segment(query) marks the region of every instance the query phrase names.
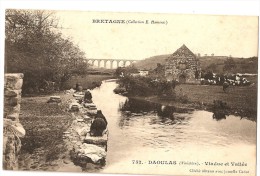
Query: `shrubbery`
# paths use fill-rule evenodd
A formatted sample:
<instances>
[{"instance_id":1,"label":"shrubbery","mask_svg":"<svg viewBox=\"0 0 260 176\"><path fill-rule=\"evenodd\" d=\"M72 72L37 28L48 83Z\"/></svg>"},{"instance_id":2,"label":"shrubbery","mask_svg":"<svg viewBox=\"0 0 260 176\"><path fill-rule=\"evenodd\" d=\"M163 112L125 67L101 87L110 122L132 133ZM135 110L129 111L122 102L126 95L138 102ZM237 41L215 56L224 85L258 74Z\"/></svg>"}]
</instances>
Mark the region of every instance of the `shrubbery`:
<instances>
[{"instance_id":1,"label":"shrubbery","mask_svg":"<svg viewBox=\"0 0 260 176\"><path fill-rule=\"evenodd\" d=\"M175 81L169 82L165 80L160 80L154 79L150 77L144 77L140 76L136 77L129 76L125 76L119 79L119 87L123 88L127 91L129 95L145 96L155 95L164 96L170 96L174 94L174 89L176 85L176 83Z\"/></svg>"},{"instance_id":2,"label":"shrubbery","mask_svg":"<svg viewBox=\"0 0 260 176\"><path fill-rule=\"evenodd\" d=\"M115 92L113 93L120 94L127 92L126 91L126 89L122 87L118 87L113 90Z\"/></svg>"}]
</instances>

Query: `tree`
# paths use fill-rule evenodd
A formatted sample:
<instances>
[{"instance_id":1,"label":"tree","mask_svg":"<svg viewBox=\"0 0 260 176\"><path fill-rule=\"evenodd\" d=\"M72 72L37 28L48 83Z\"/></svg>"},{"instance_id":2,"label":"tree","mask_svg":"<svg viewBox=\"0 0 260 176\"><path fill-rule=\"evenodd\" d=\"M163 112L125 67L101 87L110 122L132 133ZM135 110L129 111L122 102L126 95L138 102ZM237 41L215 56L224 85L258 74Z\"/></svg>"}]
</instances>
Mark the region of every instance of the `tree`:
<instances>
[{"instance_id":1,"label":"tree","mask_svg":"<svg viewBox=\"0 0 260 176\"><path fill-rule=\"evenodd\" d=\"M121 67L118 67L115 72L116 73L114 73L116 77L118 77L122 76L122 75L124 72L126 70Z\"/></svg>"},{"instance_id":2,"label":"tree","mask_svg":"<svg viewBox=\"0 0 260 176\"><path fill-rule=\"evenodd\" d=\"M58 28L58 22L53 11L29 10L6 10L5 23L5 72L11 73L16 72L21 72L25 74L24 78L23 91L45 89L48 82L55 82L60 89L63 83L70 78L71 75L76 74L84 74L87 70L87 64L85 61L85 53L83 52L68 39L63 38Z\"/></svg>"},{"instance_id":3,"label":"tree","mask_svg":"<svg viewBox=\"0 0 260 176\"><path fill-rule=\"evenodd\" d=\"M223 71L231 71L236 68L236 64L234 60L232 58L228 58L225 62L224 60L224 64Z\"/></svg>"},{"instance_id":4,"label":"tree","mask_svg":"<svg viewBox=\"0 0 260 176\"><path fill-rule=\"evenodd\" d=\"M125 76L126 75L130 75L132 73L138 73L138 69L133 65L131 65L127 67L118 67L115 72L115 76L119 77L123 75Z\"/></svg>"},{"instance_id":5,"label":"tree","mask_svg":"<svg viewBox=\"0 0 260 176\"><path fill-rule=\"evenodd\" d=\"M208 66L207 66L206 70L210 71L215 72L217 71L217 67L216 63L212 63Z\"/></svg>"},{"instance_id":6,"label":"tree","mask_svg":"<svg viewBox=\"0 0 260 176\"><path fill-rule=\"evenodd\" d=\"M195 79L199 79L200 72L199 74L199 72L196 68L195 75Z\"/></svg>"},{"instance_id":7,"label":"tree","mask_svg":"<svg viewBox=\"0 0 260 176\"><path fill-rule=\"evenodd\" d=\"M157 63L157 66L154 70L155 74L160 75L164 75L165 71L164 67L161 63Z\"/></svg>"}]
</instances>

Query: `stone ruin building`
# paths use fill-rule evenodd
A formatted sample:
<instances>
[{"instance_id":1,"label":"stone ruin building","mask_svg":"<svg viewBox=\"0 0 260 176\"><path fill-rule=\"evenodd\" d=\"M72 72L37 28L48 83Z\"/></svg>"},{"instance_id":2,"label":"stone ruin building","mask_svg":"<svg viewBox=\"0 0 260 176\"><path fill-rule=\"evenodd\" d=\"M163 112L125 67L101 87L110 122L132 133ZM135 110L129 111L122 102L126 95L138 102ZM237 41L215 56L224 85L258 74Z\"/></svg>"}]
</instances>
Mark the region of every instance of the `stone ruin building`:
<instances>
[{"instance_id":1,"label":"stone ruin building","mask_svg":"<svg viewBox=\"0 0 260 176\"><path fill-rule=\"evenodd\" d=\"M182 45L182 46L166 59L165 70L165 76L168 81L176 80L177 81L181 83L199 83L198 79L200 78L200 74L201 70L199 61L195 54L190 51L185 45Z\"/></svg>"}]
</instances>

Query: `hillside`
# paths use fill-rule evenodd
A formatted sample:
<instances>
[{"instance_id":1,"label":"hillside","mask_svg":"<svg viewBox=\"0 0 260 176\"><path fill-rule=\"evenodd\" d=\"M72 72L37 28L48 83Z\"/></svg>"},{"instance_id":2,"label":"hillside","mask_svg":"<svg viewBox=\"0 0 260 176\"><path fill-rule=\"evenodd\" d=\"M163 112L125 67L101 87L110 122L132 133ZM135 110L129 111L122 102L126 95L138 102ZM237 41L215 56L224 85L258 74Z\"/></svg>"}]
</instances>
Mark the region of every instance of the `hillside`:
<instances>
[{"instance_id":1,"label":"hillside","mask_svg":"<svg viewBox=\"0 0 260 176\"><path fill-rule=\"evenodd\" d=\"M158 62L159 63L160 63L164 65L165 63L165 59L169 56L171 55L169 54L167 55L161 55L155 56L148 58L145 59L137 62L134 65L139 69L146 69L148 70L156 68Z\"/></svg>"},{"instance_id":2,"label":"hillside","mask_svg":"<svg viewBox=\"0 0 260 176\"><path fill-rule=\"evenodd\" d=\"M222 73L223 71L224 64L225 60L229 57L225 56L203 56L199 58L199 59L202 70L213 70L213 72ZM250 58L233 58L236 64L236 69L235 67L234 72L239 73L252 73L256 74L257 73L258 63L258 58L256 57L252 57ZM136 63L135 62L135 66L139 69L144 69L148 70L155 69L157 65L157 63L159 63L163 65L165 64L166 60L170 54L166 54L168 55L160 55L147 58Z\"/></svg>"}]
</instances>

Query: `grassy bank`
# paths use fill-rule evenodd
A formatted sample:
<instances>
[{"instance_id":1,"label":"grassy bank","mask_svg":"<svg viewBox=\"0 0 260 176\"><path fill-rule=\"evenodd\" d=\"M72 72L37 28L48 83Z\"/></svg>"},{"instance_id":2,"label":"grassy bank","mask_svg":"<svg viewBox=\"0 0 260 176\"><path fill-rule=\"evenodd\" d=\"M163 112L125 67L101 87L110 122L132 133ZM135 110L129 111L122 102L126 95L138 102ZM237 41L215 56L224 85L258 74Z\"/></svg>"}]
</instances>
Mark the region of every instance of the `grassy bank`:
<instances>
[{"instance_id":1,"label":"grassy bank","mask_svg":"<svg viewBox=\"0 0 260 176\"><path fill-rule=\"evenodd\" d=\"M65 82L64 87L66 89L75 88L76 83L79 83L83 88L84 89L92 89L96 87L104 80L111 79L115 77L111 75L87 75L85 76L74 76L69 80Z\"/></svg>"},{"instance_id":2,"label":"grassy bank","mask_svg":"<svg viewBox=\"0 0 260 176\"><path fill-rule=\"evenodd\" d=\"M256 121L257 113L257 85L241 87L235 86L230 86L226 92L222 91L222 86L216 86L210 85L212 86L202 85L193 85L184 84L176 86L175 91L177 95L182 95L187 98L187 102L181 102L169 99L158 98L157 96L143 97L135 97L139 99L144 99L148 101L153 102L174 106L179 110L192 109L201 109L210 110L213 108L213 104L214 100L219 100L223 102L227 103L228 109L228 113L231 114L240 115L241 117L245 117L250 119Z\"/></svg>"},{"instance_id":3,"label":"grassy bank","mask_svg":"<svg viewBox=\"0 0 260 176\"><path fill-rule=\"evenodd\" d=\"M22 170L55 170L63 161L63 159L68 159L66 154L67 150L62 139L63 132L69 127L72 121L71 115L67 112L65 110L67 106L66 99L68 100L69 96L61 93L62 101L60 105L56 104L46 103L50 96L40 97L30 97L22 98L21 106L21 110L20 121L26 131L26 137L21 139L22 143L21 153L19 159L19 168Z\"/></svg>"}]
</instances>

